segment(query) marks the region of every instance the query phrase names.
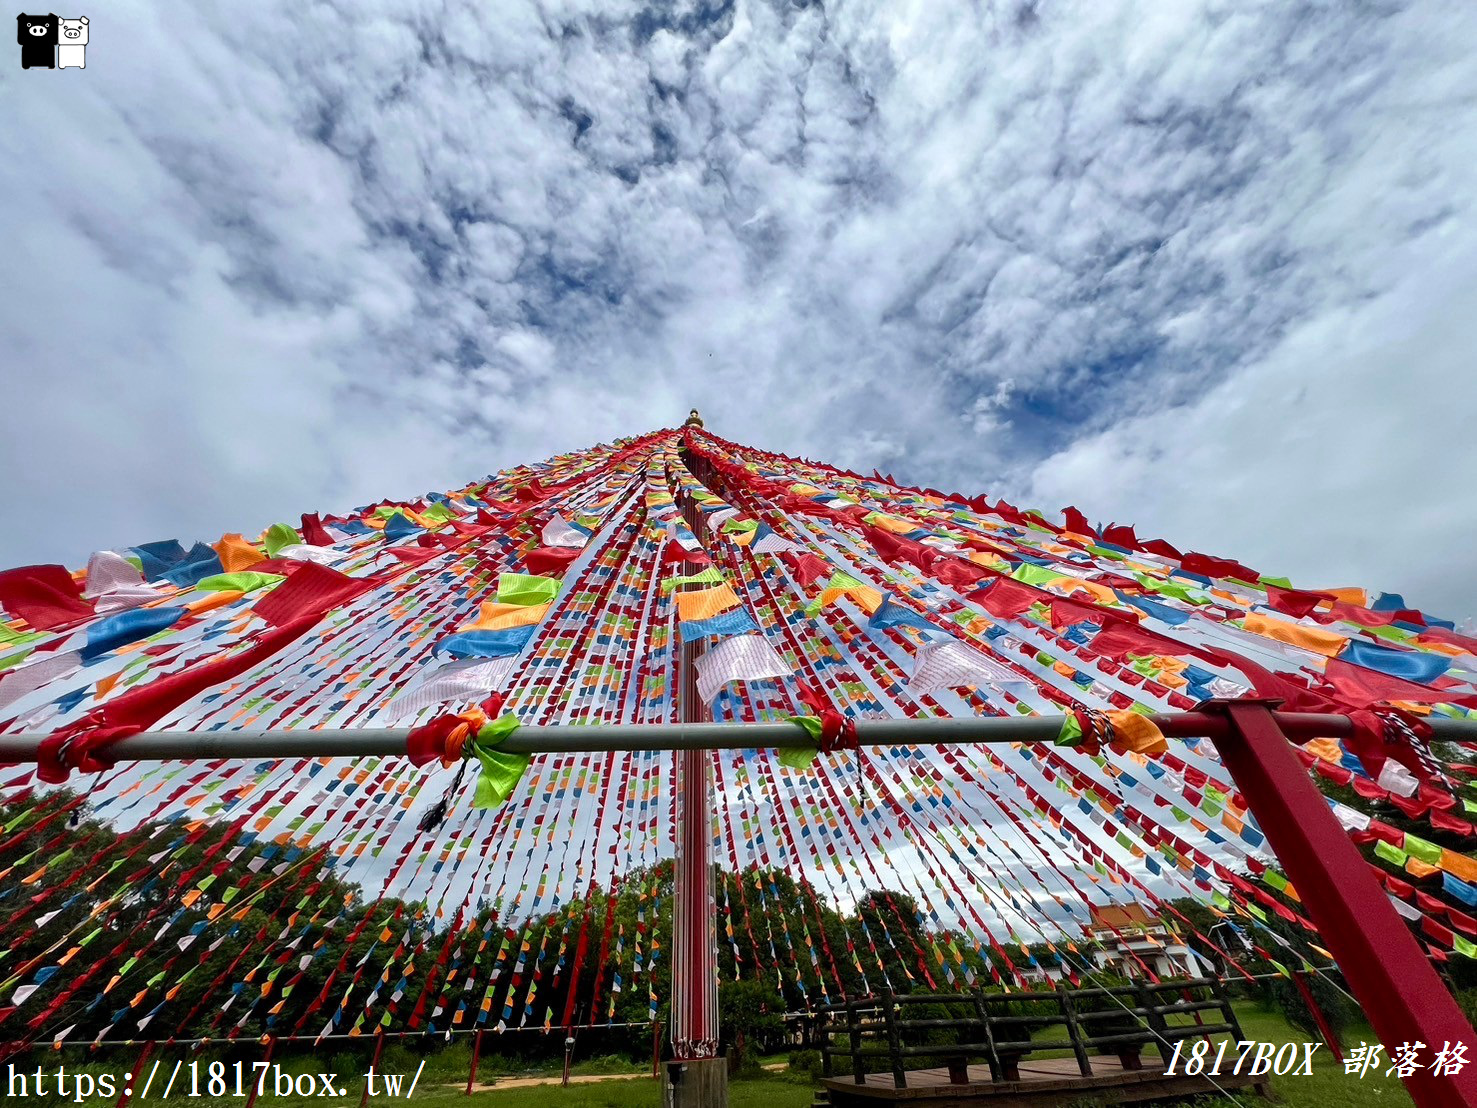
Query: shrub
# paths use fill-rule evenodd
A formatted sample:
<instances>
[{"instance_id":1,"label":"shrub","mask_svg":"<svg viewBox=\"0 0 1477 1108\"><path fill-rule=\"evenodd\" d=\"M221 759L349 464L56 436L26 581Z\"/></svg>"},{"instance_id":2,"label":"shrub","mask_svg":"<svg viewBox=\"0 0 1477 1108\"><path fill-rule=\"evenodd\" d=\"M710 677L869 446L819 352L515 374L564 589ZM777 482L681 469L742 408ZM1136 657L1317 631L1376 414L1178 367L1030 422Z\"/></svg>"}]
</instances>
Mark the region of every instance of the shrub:
<instances>
[{"instance_id":1,"label":"shrub","mask_svg":"<svg viewBox=\"0 0 1477 1108\"><path fill-rule=\"evenodd\" d=\"M1477 989L1466 989L1456 992L1454 996L1463 1014L1469 1022L1477 1024Z\"/></svg>"},{"instance_id":2,"label":"shrub","mask_svg":"<svg viewBox=\"0 0 1477 1108\"><path fill-rule=\"evenodd\" d=\"M823 1061L820 1051L813 1049L803 1049L790 1052L788 1059L788 1067L790 1071L807 1076L811 1081L819 1081L823 1075Z\"/></svg>"},{"instance_id":3,"label":"shrub","mask_svg":"<svg viewBox=\"0 0 1477 1108\"><path fill-rule=\"evenodd\" d=\"M1302 979L1336 1035L1340 1035L1353 1023L1356 1013L1354 1005L1322 975L1308 974ZM1317 1024L1295 983L1286 979L1278 979L1272 982L1273 997L1282 1013L1290 1024L1312 1037L1320 1035Z\"/></svg>"}]
</instances>

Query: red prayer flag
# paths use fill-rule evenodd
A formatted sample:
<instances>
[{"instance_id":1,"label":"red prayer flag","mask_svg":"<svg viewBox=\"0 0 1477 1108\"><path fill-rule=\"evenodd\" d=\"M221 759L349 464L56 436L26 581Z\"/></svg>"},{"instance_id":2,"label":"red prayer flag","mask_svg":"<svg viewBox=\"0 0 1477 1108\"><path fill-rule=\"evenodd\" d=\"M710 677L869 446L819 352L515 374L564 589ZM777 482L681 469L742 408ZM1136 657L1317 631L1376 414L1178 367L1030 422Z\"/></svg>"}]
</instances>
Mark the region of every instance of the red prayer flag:
<instances>
[{"instance_id":1,"label":"red prayer flag","mask_svg":"<svg viewBox=\"0 0 1477 1108\"><path fill-rule=\"evenodd\" d=\"M53 630L94 616L92 603L81 598L80 589L68 571L62 565L46 564L21 567L0 572L0 604L10 613L23 619L37 630Z\"/></svg>"}]
</instances>

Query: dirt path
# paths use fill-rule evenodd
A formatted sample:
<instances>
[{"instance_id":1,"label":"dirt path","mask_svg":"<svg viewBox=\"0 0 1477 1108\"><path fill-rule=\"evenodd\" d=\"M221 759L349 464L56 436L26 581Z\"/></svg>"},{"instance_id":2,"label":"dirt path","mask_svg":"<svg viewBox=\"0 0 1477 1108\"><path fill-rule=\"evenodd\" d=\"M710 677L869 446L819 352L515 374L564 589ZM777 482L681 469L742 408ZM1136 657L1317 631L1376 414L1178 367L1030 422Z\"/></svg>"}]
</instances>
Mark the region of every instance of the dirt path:
<instances>
[{"instance_id":1,"label":"dirt path","mask_svg":"<svg viewBox=\"0 0 1477 1108\"><path fill-rule=\"evenodd\" d=\"M523 1088L542 1086L556 1086L562 1084L562 1077L499 1077L490 1082L479 1082L472 1087L474 1092L496 1091L500 1089ZM570 1085L622 1080L651 1079L649 1072L595 1075L574 1075L569 1078ZM786 1068L786 1062L766 1063L762 1068L768 1071L778 1071ZM445 1087L465 1088L465 1083L459 1082Z\"/></svg>"}]
</instances>

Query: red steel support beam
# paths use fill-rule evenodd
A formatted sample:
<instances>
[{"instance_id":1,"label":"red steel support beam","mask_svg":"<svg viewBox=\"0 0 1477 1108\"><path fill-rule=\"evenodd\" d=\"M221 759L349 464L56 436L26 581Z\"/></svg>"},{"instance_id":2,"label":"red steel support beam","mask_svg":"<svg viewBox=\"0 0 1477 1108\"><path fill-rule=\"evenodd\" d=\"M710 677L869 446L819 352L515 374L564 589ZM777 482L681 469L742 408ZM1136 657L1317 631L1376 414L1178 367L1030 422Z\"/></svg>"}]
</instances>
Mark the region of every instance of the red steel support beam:
<instances>
[{"instance_id":1,"label":"red steel support beam","mask_svg":"<svg viewBox=\"0 0 1477 1108\"><path fill-rule=\"evenodd\" d=\"M718 1033L718 985L714 900L711 862L712 754L707 749L688 749L675 753L679 804L674 880L673 963L671 1003L673 1056L680 1062L717 1057ZM704 653L701 640L681 644L678 706L682 723L706 723L709 715L697 692L696 660ZM687 524L700 542L706 537L701 511L690 501L683 506ZM683 562L684 572L693 575L705 567L695 562Z\"/></svg>"},{"instance_id":2,"label":"red steel support beam","mask_svg":"<svg viewBox=\"0 0 1477 1108\"><path fill-rule=\"evenodd\" d=\"M1456 1076L1436 1076L1429 1067L1436 1051L1449 1044L1477 1045L1477 1036L1439 976L1293 751L1268 701L1212 701L1200 707L1222 714L1230 724L1225 734L1212 736L1221 757L1320 932L1323 945L1330 950L1389 1055L1406 1043L1424 1042L1421 1067L1403 1081L1419 1108L1477 1107L1477 1065L1467 1065Z\"/></svg>"}]
</instances>

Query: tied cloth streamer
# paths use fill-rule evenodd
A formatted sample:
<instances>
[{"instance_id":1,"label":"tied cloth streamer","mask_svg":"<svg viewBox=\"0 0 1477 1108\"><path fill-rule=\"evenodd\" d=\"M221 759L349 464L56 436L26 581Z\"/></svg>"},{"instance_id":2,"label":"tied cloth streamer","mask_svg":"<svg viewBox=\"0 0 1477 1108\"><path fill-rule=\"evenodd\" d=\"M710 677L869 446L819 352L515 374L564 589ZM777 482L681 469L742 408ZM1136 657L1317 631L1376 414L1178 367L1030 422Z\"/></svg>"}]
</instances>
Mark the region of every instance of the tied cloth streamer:
<instances>
[{"instance_id":1,"label":"tied cloth streamer","mask_svg":"<svg viewBox=\"0 0 1477 1108\"><path fill-rule=\"evenodd\" d=\"M1133 752L1153 756L1162 755L1168 751L1167 741L1151 718L1134 711L1102 711L1078 707L1067 714L1054 745L1077 748L1092 756L1098 754L1103 744L1120 753Z\"/></svg>"},{"instance_id":2,"label":"tied cloth streamer","mask_svg":"<svg viewBox=\"0 0 1477 1108\"><path fill-rule=\"evenodd\" d=\"M87 773L98 773L114 766L114 760L107 754L107 748L116 741L143 733L144 727L134 725L99 726L102 716L97 711L51 734L40 743L37 755L37 775L42 781L52 784L66 784L72 770Z\"/></svg>"},{"instance_id":3,"label":"tied cloth streamer","mask_svg":"<svg viewBox=\"0 0 1477 1108\"><path fill-rule=\"evenodd\" d=\"M424 766L438 760L446 767L459 765L456 776L441 798L425 813L419 825L421 831L432 831L444 822L449 812L451 799L459 788L470 760L466 756L468 749L482 766L471 805L478 809L492 808L506 802L516 790L531 761L530 756L502 752L496 748L518 729L519 721L513 715L499 715L504 698L495 694L478 706L463 713L443 715L412 731L407 739L407 755L415 766Z\"/></svg>"},{"instance_id":4,"label":"tied cloth streamer","mask_svg":"<svg viewBox=\"0 0 1477 1108\"><path fill-rule=\"evenodd\" d=\"M778 754L780 764L792 769L808 769L820 753L842 750L857 750L859 778L861 754L854 719L837 711L824 701L817 692L808 686L799 684L797 699L817 714L810 716L789 716L786 721L799 725L815 742L815 746L781 750Z\"/></svg>"},{"instance_id":5,"label":"tied cloth streamer","mask_svg":"<svg viewBox=\"0 0 1477 1108\"><path fill-rule=\"evenodd\" d=\"M1452 794L1452 783L1430 749L1429 740L1433 732L1428 722L1415 714L1402 709L1381 706L1347 713L1354 731L1344 739L1344 745L1359 758L1367 773L1378 781L1387 759L1392 759L1411 771L1417 780L1442 788Z\"/></svg>"}]
</instances>

